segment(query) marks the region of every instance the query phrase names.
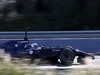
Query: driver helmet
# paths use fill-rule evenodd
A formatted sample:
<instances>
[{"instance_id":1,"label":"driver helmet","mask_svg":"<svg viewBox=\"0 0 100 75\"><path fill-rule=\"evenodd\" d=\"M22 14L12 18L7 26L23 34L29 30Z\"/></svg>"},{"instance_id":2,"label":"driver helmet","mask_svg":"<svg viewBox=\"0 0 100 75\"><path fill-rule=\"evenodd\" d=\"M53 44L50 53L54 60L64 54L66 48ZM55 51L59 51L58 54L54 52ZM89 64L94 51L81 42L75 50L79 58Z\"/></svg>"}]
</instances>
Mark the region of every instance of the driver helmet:
<instances>
[{"instance_id":1,"label":"driver helmet","mask_svg":"<svg viewBox=\"0 0 100 75\"><path fill-rule=\"evenodd\" d=\"M38 47L38 44L36 43L32 43L31 46L32 47L35 49L39 48Z\"/></svg>"}]
</instances>

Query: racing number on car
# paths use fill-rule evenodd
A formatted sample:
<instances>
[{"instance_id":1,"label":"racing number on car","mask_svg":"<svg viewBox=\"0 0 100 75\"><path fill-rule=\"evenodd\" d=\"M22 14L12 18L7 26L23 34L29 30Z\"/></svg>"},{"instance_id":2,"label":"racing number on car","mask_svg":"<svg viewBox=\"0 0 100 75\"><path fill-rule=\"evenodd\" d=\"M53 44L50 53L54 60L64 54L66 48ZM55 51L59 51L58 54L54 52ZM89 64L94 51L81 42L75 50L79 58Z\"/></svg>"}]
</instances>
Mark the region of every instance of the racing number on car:
<instances>
[{"instance_id":1,"label":"racing number on car","mask_svg":"<svg viewBox=\"0 0 100 75\"><path fill-rule=\"evenodd\" d=\"M15 44L15 47L18 47L18 44Z\"/></svg>"},{"instance_id":2,"label":"racing number on car","mask_svg":"<svg viewBox=\"0 0 100 75\"><path fill-rule=\"evenodd\" d=\"M29 54L32 55L33 53L32 49L31 51L30 49Z\"/></svg>"}]
</instances>

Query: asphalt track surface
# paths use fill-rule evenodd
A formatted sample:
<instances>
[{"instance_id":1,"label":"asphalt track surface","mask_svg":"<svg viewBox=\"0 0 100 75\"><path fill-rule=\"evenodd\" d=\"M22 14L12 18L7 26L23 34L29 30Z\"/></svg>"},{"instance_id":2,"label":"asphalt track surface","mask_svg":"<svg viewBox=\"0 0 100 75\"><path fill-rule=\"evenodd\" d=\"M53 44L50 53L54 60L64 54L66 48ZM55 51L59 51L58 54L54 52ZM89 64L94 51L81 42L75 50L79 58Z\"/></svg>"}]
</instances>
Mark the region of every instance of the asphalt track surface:
<instances>
[{"instance_id":1,"label":"asphalt track surface","mask_svg":"<svg viewBox=\"0 0 100 75\"><path fill-rule=\"evenodd\" d=\"M40 70L49 69L83 69L87 68L100 69L100 56L95 56L95 60L90 60L89 63L88 63L84 65L82 65L76 62L78 60L75 59L73 64L70 66L66 66L58 63L56 64L51 65L53 64L42 64L35 67L33 65L27 66L24 65L24 66L20 68L34 69L42 69Z\"/></svg>"},{"instance_id":2,"label":"asphalt track surface","mask_svg":"<svg viewBox=\"0 0 100 75\"><path fill-rule=\"evenodd\" d=\"M75 59L73 64L70 66L59 65L49 66L40 66L35 68L40 69L77 69L90 68L100 68L100 57L96 56L96 59L94 60L90 60L89 63L88 63L84 65L81 65L75 61L77 60Z\"/></svg>"}]
</instances>

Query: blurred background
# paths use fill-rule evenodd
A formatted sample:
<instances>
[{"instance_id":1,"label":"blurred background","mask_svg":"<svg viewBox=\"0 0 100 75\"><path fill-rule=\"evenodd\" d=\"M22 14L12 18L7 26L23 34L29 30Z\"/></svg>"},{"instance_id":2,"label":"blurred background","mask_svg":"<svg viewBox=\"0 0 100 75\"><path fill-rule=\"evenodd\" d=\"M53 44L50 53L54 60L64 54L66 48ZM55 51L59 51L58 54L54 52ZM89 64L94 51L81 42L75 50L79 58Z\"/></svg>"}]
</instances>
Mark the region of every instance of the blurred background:
<instances>
[{"instance_id":1,"label":"blurred background","mask_svg":"<svg viewBox=\"0 0 100 75\"><path fill-rule=\"evenodd\" d=\"M100 11L100 0L0 0L0 31L22 31L28 26L32 28L29 30L36 31L68 31L75 30L73 31L80 30L100 30Z\"/></svg>"}]
</instances>

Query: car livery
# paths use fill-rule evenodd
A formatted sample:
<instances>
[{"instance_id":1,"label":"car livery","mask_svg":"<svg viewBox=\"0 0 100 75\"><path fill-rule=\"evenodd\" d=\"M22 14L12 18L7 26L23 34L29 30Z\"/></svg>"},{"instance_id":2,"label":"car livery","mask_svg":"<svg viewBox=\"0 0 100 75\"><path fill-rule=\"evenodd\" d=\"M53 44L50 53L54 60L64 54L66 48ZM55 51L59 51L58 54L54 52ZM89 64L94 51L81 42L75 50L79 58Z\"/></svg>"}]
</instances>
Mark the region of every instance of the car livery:
<instances>
[{"instance_id":1,"label":"car livery","mask_svg":"<svg viewBox=\"0 0 100 75\"><path fill-rule=\"evenodd\" d=\"M41 47L37 45L39 44L35 43L30 44L28 39L27 36L27 29L29 28L26 28L25 32L25 36L24 40L11 40L4 43L0 45L0 48L5 50L5 53L11 53L9 54L13 57L26 57L31 58L32 62L33 61L38 58L41 59L47 59L53 62L57 62L59 58L61 62L61 63L65 65L71 65L73 62L76 56L78 57L77 60L78 63L84 64L84 63L83 59L88 56L92 58L93 60L94 58L95 57L91 54L84 52L80 50L74 49L73 47L69 46L67 46L63 48L58 46L56 47L45 47L45 45L41 46Z\"/></svg>"}]
</instances>

